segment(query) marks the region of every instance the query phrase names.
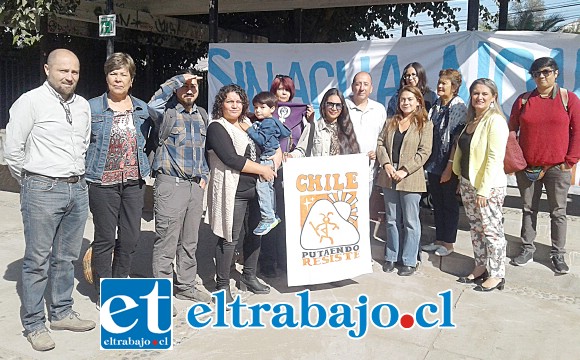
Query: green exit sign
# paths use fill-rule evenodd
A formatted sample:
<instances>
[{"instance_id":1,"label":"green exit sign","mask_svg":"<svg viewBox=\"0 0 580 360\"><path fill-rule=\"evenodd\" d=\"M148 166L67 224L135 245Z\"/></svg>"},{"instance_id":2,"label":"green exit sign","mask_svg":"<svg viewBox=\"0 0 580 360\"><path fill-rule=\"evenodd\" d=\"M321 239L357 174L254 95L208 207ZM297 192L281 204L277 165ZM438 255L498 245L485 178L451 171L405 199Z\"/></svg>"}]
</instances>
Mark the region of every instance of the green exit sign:
<instances>
[{"instance_id":1,"label":"green exit sign","mask_svg":"<svg viewBox=\"0 0 580 360\"><path fill-rule=\"evenodd\" d=\"M116 17L115 13L110 15L100 15L99 18L99 36L102 37L111 37L116 35Z\"/></svg>"}]
</instances>

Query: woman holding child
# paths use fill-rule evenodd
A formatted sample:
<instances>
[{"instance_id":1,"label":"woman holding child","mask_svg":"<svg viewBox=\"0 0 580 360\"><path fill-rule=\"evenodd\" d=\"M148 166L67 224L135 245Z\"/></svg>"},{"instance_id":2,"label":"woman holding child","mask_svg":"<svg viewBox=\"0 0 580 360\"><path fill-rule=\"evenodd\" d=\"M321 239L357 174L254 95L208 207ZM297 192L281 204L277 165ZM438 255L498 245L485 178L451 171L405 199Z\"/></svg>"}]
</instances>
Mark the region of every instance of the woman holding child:
<instances>
[{"instance_id":1,"label":"woman holding child","mask_svg":"<svg viewBox=\"0 0 580 360\"><path fill-rule=\"evenodd\" d=\"M225 290L227 302L233 301L230 288L230 269L235 249L240 237L245 222L249 222L250 228L255 228L261 219L256 194L256 182L259 176L269 182L274 179L275 173L272 167L260 164L260 148L251 140L246 131L251 124L245 115L249 106L248 96L240 86L232 84L221 88L216 96L212 112L212 119L207 130L206 148L210 170L210 182L208 188L208 207L206 219L214 232L219 238L216 248L216 290ZM250 235L243 238L244 267L240 282L249 290L258 294L266 294L270 291L269 287L259 282L256 276L257 263L261 245L261 236Z\"/></svg>"}]
</instances>

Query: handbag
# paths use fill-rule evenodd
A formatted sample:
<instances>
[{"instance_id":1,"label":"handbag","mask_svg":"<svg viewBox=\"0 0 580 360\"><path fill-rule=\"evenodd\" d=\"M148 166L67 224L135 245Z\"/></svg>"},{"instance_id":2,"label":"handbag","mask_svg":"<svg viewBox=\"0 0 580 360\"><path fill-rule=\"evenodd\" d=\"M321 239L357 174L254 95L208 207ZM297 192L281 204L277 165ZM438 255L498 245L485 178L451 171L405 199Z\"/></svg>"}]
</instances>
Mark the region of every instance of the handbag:
<instances>
[{"instance_id":1,"label":"handbag","mask_svg":"<svg viewBox=\"0 0 580 360\"><path fill-rule=\"evenodd\" d=\"M509 174L516 172L526 169L527 163L524 157L523 152L518 142L515 131L510 131L509 133L504 160L504 173Z\"/></svg>"}]
</instances>

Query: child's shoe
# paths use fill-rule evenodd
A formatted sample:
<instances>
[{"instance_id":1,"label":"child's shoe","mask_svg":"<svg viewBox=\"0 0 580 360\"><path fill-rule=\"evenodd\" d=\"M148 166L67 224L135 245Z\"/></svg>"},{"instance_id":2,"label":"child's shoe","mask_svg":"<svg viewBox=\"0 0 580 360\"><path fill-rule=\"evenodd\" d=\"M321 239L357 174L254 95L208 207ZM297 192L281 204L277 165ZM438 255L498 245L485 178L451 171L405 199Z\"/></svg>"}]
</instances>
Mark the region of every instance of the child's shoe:
<instances>
[{"instance_id":1,"label":"child's shoe","mask_svg":"<svg viewBox=\"0 0 580 360\"><path fill-rule=\"evenodd\" d=\"M262 236L267 234L268 233L278 225L281 221L279 218L274 219L276 220L270 221L266 221L262 220L254 230L253 232L255 235Z\"/></svg>"}]
</instances>

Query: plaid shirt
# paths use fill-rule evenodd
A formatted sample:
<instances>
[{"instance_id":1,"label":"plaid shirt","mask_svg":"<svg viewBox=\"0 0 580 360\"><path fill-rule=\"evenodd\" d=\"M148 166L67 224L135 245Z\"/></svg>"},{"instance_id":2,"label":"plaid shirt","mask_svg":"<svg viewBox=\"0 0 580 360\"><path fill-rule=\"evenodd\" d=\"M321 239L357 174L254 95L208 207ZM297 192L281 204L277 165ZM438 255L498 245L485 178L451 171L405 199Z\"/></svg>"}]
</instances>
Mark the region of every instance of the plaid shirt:
<instances>
[{"instance_id":1,"label":"plaid shirt","mask_svg":"<svg viewBox=\"0 0 580 360\"><path fill-rule=\"evenodd\" d=\"M183 106L175 100L174 91L182 86L185 81L182 74L167 80L154 95L149 103L150 113L156 124L156 132L160 129L160 125L164 118L165 109L174 107L178 115L167 139L161 143L156 152L152 168L159 173L184 179L190 179L194 177L199 177L207 181L209 170L205 156L206 127L196 105L192 107L191 114L187 112Z\"/></svg>"}]
</instances>

